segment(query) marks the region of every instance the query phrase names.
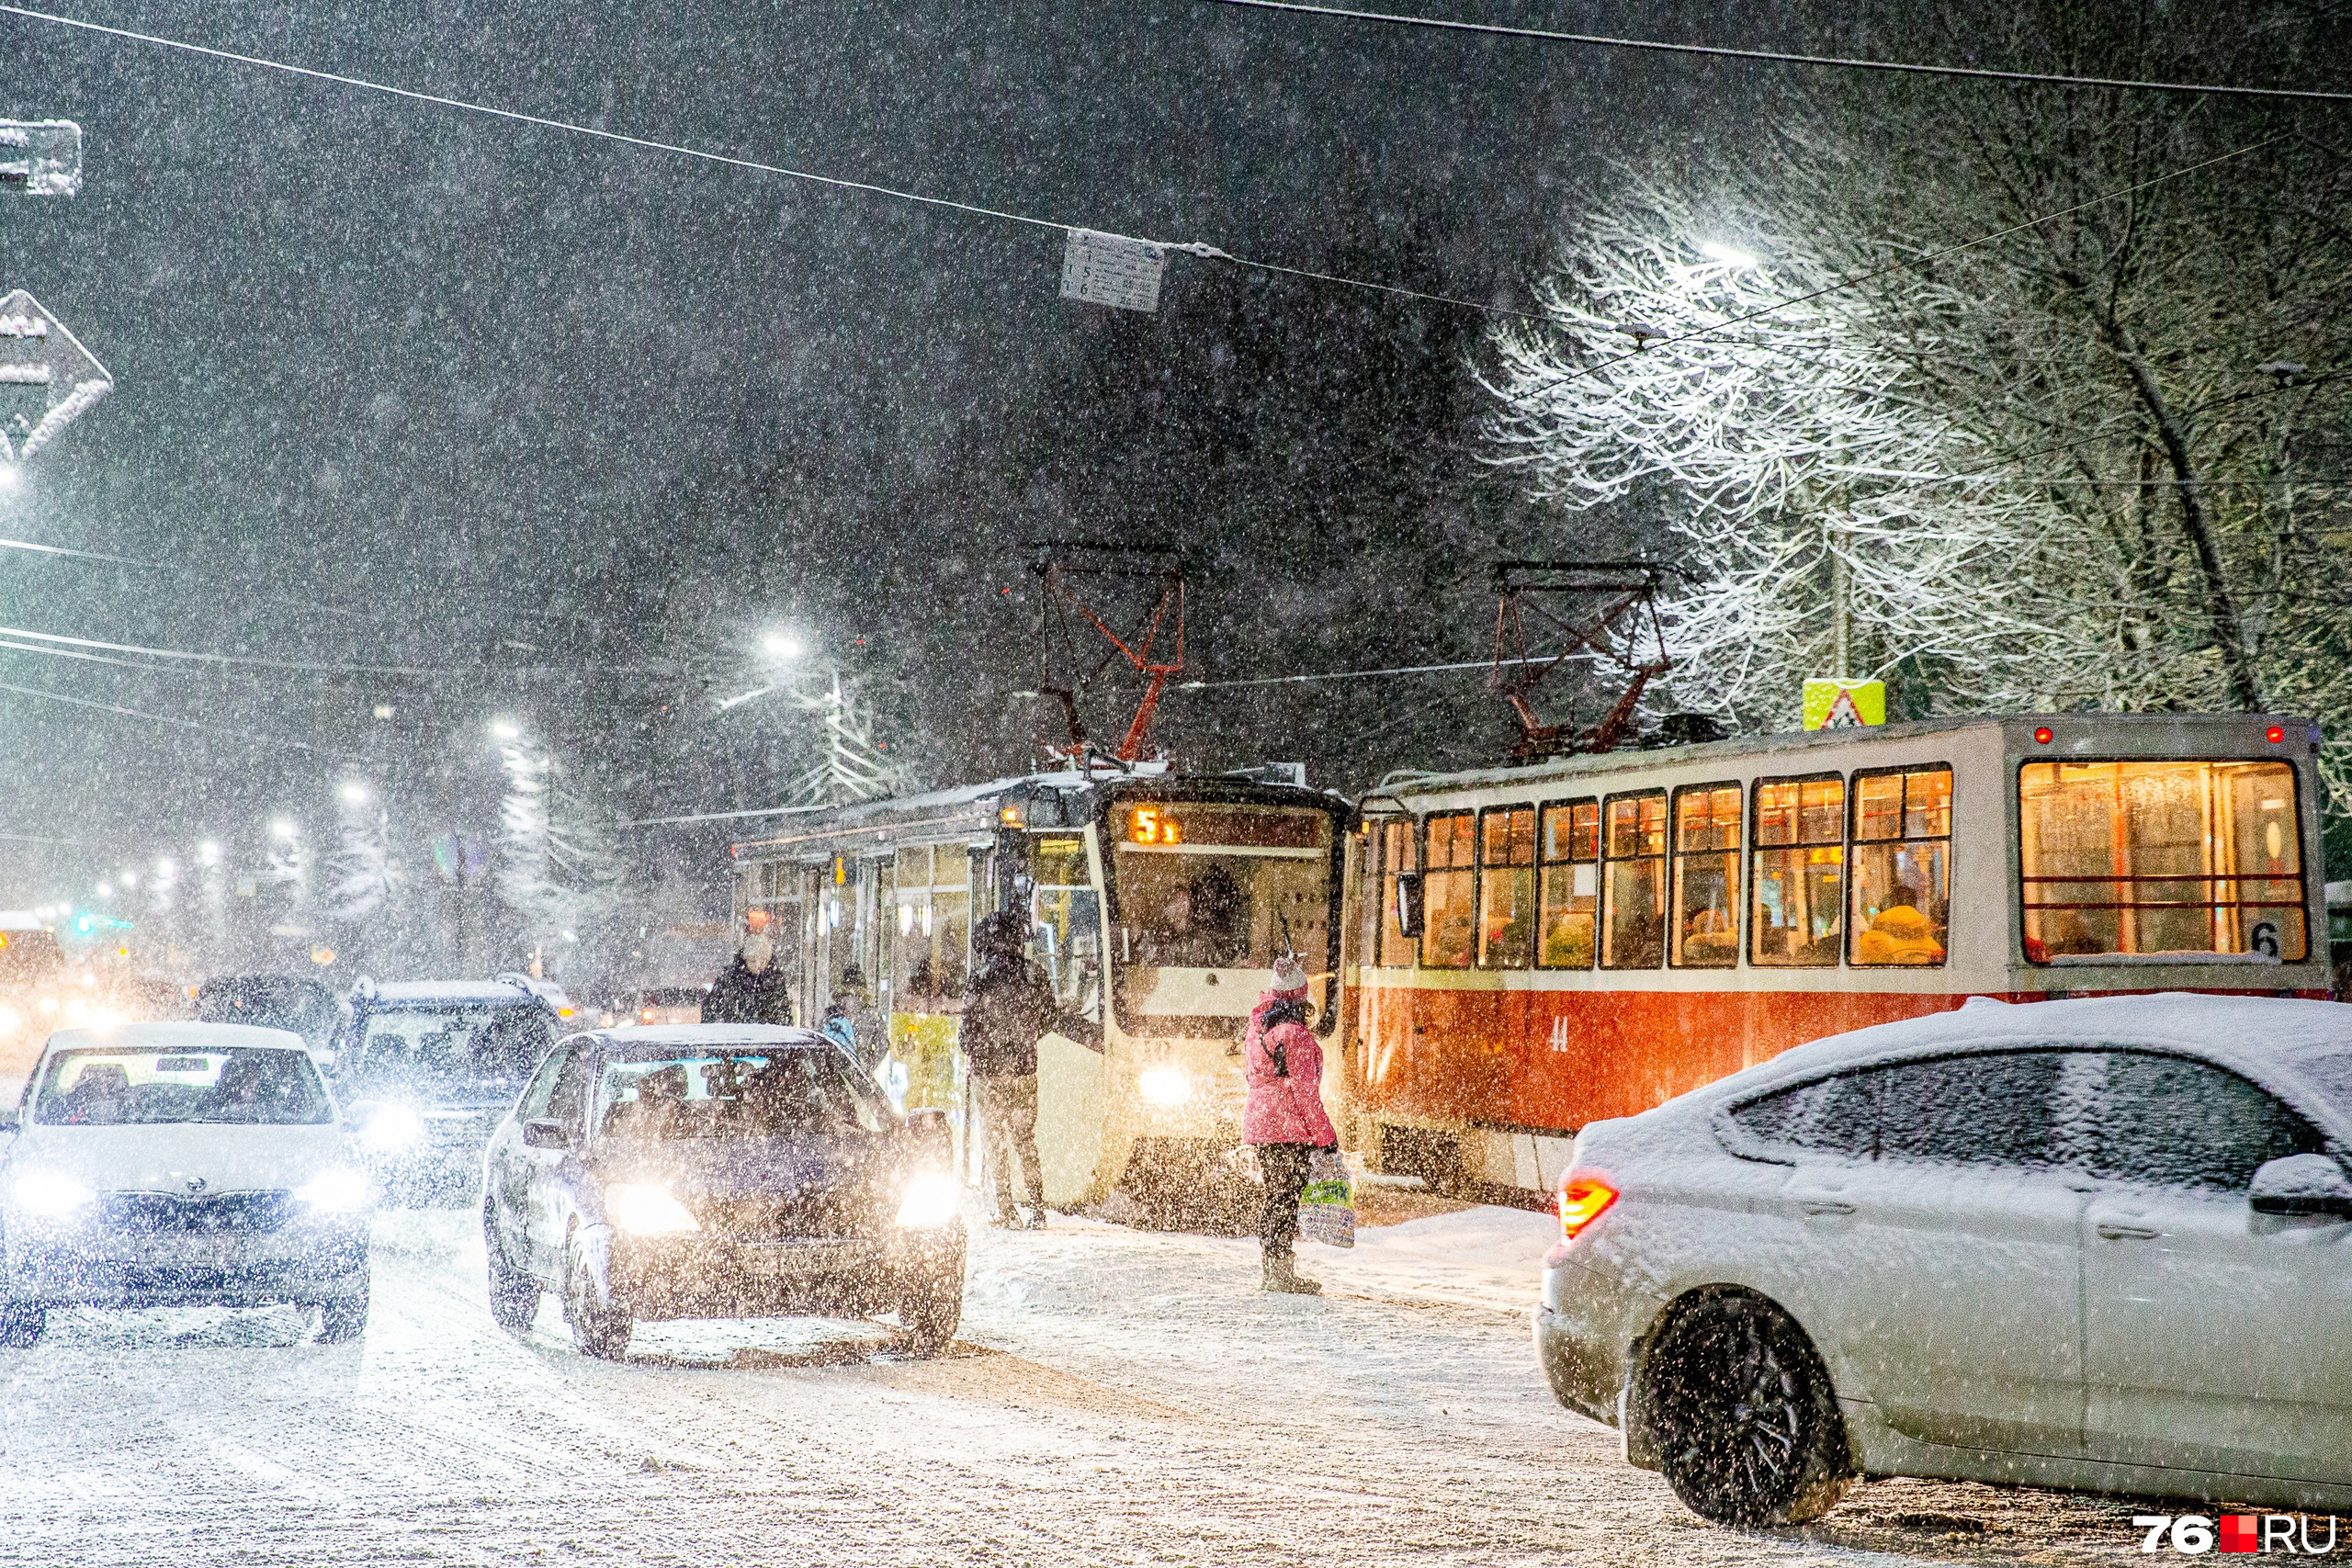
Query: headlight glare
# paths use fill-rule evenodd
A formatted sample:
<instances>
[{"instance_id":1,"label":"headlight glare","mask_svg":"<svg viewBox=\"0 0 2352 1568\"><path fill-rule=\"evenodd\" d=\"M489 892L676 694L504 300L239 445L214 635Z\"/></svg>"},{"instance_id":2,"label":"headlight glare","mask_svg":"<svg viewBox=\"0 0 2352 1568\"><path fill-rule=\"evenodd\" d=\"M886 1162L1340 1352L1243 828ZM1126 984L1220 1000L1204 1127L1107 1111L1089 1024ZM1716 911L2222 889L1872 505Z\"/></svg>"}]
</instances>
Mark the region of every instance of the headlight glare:
<instances>
[{"instance_id":1,"label":"headlight glare","mask_svg":"<svg viewBox=\"0 0 2352 1568\"><path fill-rule=\"evenodd\" d=\"M0 1033L13 1033L18 1029L22 1021L18 1014L12 1009L0 1007Z\"/></svg>"},{"instance_id":2,"label":"headlight glare","mask_svg":"<svg viewBox=\"0 0 2352 1568\"><path fill-rule=\"evenodd\" d=\"M927 1174L916 1177L907 1187L895 1222L901 1227L932 1228L947 1224L956 1219L960 1207L960 1194L954 1179L944 1175Z\"/></svg>"},{"instance_id":3,"label":"headlight glare","mask_svg":"<svg viewBox=\"0 0 2352 1568\"><path fill-rule=\"evenodd\" d=\"M364 1173L345 1167L325 1171L297 1190L297 1196L311 1210L323 1213L350 1213L365 1208L369 1201L368 1182Z\"/></svg>"},{"instance_id":4,"label":"headlight glare","mask_svg":"<svg viewBox=\"0 0 2352 1568\"><path fill-rule=\"evenodd\" d=\"M377 1107L368 1115L360 1133L360 1141L372 1154L390 1155L403 1152L416 1145L425 1136L423 1122L412 1109L401 1104L384 1104Z\"/></svg>"},{"instance_id":5,"label":"headlight glare","mask_svg":"<svg viewBox=\"0 0 2352 1568\"><path fill-rule=\"evenodd\" d=\"M626 1183L614 1185L605 1193L605 1211L616 1228L638 1235L672 1235L695 1232L701 1227L693 1213L664 1187L643 1183Z\"/></svg>"},{"instance_id":6,"label":"headlight glare","mask_svg":"<svg viewBox=\"0 0 2352 1568\"><path fill-rule=\"evenodd\" d=\"M48 1219L62 1219L71 1216L94 1200L95 1195L86 1185L60 1172L31 1170L19 1174L11 1184L10 1196L15 1207L27 1214Z\"/></svg>"},{"instance_id":7,"label":"headlight glare","mask_svg":"<svg viewBox=\"0 0 2352 1568\"><path fill-rule=\"evenodd\" d=\"M1188 1075L1182 1067L1159 1067L1144 1072L1139 1077L1138 1086L1144 1098L1154 1104L1168 1106L1181 1104L1191 1098L1192 1089Z\"/></svg>"}]
</instances>

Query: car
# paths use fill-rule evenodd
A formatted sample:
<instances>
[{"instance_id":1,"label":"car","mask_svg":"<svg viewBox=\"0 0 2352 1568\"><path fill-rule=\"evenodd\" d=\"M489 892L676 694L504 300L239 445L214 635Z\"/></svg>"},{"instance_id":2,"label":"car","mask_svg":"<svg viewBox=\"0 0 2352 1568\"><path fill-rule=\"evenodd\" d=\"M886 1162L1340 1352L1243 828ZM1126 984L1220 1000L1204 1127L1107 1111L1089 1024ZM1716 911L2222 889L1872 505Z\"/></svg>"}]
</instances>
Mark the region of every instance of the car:
<instances>
[{"instance_id":1,"label":"car","mask_svg":"<svg viewBox=\"0 0 2352 1568\"><path fill-rule=\"evenodd\" d=\"M695 1023L700 1021L702 1006L711 987L707 983L687 986L643 987L616 995L600 1011L599 1022L607 1027L624 1023L654 1024Z\"/></svg>"},{"instance_id":2,"label":"car","mask_svg":"<svg viewBox=\"0 0 2352 1568\"><path fill-rule=\"evenodd\" d=\"M932 1355L950 1341L960 1320L967 1242L945 1143L935 1124L902 1119L855 1061L825 1037L801 1027L698 1024L620 1027L571 1036L548 1056L492 1136L484 1161L482 1217L492 1314L509 1330L527 1328L545 1292L556 1293L578 1348L604 1359L625 1355L635 1322L694 1317L897 1315L914 1353Z\"/></svg>"},{"instance_id":3,"label":"car","mask_svg":"<svg viewBox=\"0 0 2352 1568\"><path fill-rule=\"evenodd\" d=\"M347 998L353 1013L339 1054L338 1086L358 1127L371 1172L392 1201L461 1206L470 1203L489 1134L556 1038L560 1023L553 1006L519 976L489 981L377 983L363 980Z\"/></svg>"},{"instance_id":4,"label":"car","mask_svg":"<svg viewBox=\"0 0 2352 1568\"><path fill-rule=\"evenodd\" d=\"M1541 1369L1560 1403L1620 1428L1627 1459L1662 1472L1683 1503L1708 1519L1744 1526L1800 1522L1828 1510L1857 1474L1951 1478L2327 1511L2352 1510L2352 1007L2322 1001L2167 995L2009 1004L1980 997L1953 1011L1815 1041L1632 1118L1596 1122L1580 1132L1558 1193L1563 1238L1547 1255L1533 1333Z\"/></svg>"},{"instance_id":5,"label":"car","mask_svg":"<svg viewBox=\"0 0 2352 1568\"><path fill-rule=\"evenodd\" d=\"M49 1311L62 1307L254 1306L288 1303L319 1312L322 1340L345 1342L364 1331L370 1303L369 1185L333 1097L300 1038L282 1031L199 1022L159 1022L59 1032L49 1039L15 1111L0 1120L0 1342L20 1348L40 1338Z\"/></svg>"},{"instance_id":6,"label":"car","mask_svg":"<svg viewBox=\"0 0 2352 1568\"><path fill-rule=\"evenodd\" d=\"M353 1016L353 1009L335 990L311 976L267 973L216 976L204 980L195 991L195 1016L199 1021L231 1022L288 1030L301 1037L320 1065L332 1067L335 1054Z\"/></svg>"}]
</instances>

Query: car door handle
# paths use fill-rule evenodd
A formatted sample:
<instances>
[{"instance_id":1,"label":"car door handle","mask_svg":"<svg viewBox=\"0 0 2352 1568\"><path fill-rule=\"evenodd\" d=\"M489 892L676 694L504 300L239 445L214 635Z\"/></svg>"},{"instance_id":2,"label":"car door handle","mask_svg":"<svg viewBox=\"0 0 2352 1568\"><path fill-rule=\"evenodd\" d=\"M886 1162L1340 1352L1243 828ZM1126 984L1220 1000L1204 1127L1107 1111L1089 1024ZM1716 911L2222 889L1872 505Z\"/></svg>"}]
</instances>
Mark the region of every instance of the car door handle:
<instances>
[{"instance_id":1,"label":"car door handle","mask_svg":"<svg viewBox=\"0 0 2352 1568\"><path fill-rule=\"evenodd\" d=\"M1809 1216L1849 1215L1855 1213L1855 1205L1841 1201L1828 1200L1808 1200L1802 1204L1803 1212Z\"/></svg>"},{"instance_id":2,"label":"car door handle","mask_svg":"<svg viewBox=\"0 0 2352 1568\"><path fill-rule=\"evenodd\" d=\"M2155 1229L2111 1223L2101 1223L2097 1227L2097 1233L2102 1240L2143 1240L2158 1238L2163 1233Z\"/></svg>"}]
</instances>

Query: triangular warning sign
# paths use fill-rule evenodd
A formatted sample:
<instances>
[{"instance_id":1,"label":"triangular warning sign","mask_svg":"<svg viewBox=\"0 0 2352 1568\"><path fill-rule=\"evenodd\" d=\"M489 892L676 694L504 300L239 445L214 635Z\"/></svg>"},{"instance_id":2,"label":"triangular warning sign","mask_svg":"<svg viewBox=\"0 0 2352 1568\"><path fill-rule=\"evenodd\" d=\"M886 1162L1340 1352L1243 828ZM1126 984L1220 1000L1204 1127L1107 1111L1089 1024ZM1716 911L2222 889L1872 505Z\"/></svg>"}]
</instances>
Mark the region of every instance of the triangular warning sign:
<instances>
[{"instance_id":1,"label":"triangular warning sign","mask_svg":"<svg viewBox=\"0 0 2352 1568\"><path fill-rule=\"evenodd\" d=\"M1825 728L1866 727L1866 723L1856 705L1851 691L1841 690L1834 696L1819 728Z\"/></svg>"},{"instance_id":2,"label":"triangular warning sign","mask_svg":"<svg viewBox=\"0 0 2352 1568\"><path fill-rule=\"evenodd\" d=\"M113 389L113 382L106 370L67 329L27 291L17 289L0 299L0 386L27 389L17 397L28 406L36 399L41 406L37 418L21 408L0 407L0 463L27 461L70 423Z\"/></svg>"}]
</instances>

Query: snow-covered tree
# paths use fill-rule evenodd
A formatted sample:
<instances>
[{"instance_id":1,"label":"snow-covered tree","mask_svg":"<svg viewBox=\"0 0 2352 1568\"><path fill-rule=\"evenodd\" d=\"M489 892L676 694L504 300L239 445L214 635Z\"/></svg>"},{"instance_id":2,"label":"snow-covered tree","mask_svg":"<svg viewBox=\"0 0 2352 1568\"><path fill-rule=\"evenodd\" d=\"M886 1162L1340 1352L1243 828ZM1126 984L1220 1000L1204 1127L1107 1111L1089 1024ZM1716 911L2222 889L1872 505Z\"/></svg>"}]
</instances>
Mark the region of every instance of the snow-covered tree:
<instances>
[{"instance_id":1,"label":"snow-covered tree","mask_svg":"<svg viewBox=\"0 0 2352 1568\"><path fill-rule=\"evenodd\" d=\"M526 944L553 967L560 967L567 952L584 946L594 951L616 926L623 900L620 860L606 828L602 806L548 750L526 737L503 742L500 750L506 785L501 804L495 876L500 898L520 921Z\"/></svg>"}]
</instances>

